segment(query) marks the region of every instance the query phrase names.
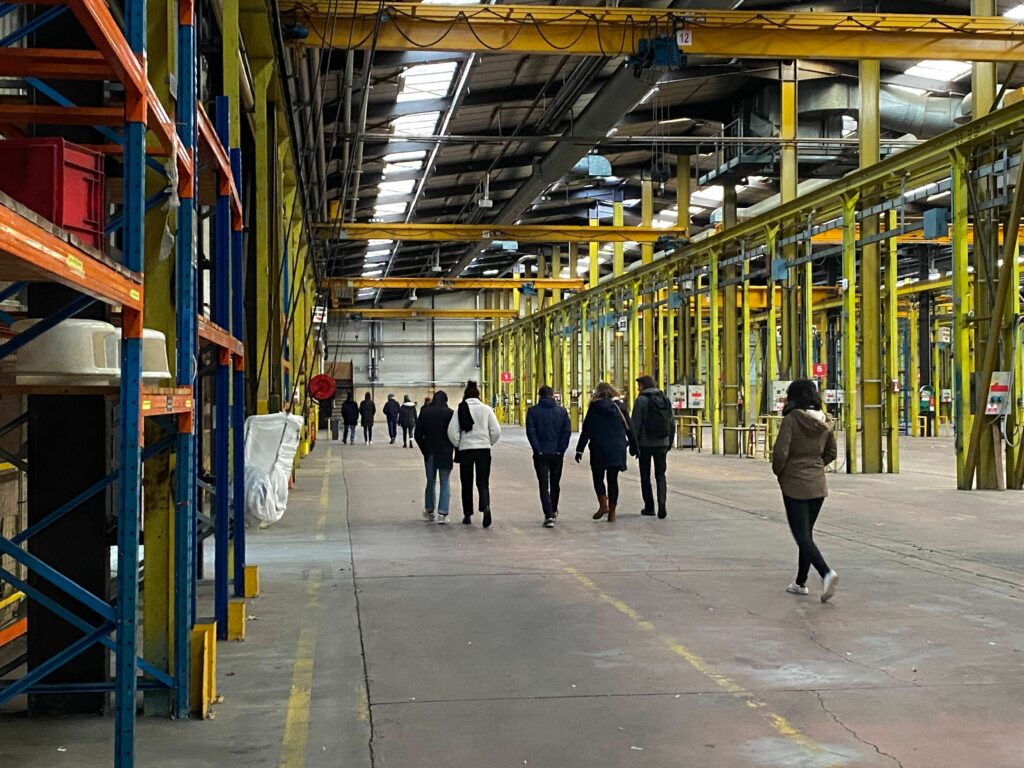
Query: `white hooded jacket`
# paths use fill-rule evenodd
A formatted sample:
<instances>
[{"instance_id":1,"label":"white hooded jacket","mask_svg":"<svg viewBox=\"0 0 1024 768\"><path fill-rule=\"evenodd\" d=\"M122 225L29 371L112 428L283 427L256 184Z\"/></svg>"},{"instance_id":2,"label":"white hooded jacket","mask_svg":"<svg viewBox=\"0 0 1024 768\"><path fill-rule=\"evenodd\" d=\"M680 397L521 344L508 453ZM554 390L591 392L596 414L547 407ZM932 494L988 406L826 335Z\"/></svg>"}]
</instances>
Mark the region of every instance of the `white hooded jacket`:
<instances>
[{"instance_id":1,"label":"white hooded jacket","mask_svg":"<svg viewBox=\"0 0 1024 768\"><path fill-rule=\"evenodd\" d=\"M448 436L449 440L455 448L461 451L484 449L488 450L500 440L501 430L494 411L490 407L476 398L469 398L464 401L469 407L474 424L472 430L468 432L461 432L458 417L458 409L454 411L448 426Z\"/></svg>"}]
</instances>

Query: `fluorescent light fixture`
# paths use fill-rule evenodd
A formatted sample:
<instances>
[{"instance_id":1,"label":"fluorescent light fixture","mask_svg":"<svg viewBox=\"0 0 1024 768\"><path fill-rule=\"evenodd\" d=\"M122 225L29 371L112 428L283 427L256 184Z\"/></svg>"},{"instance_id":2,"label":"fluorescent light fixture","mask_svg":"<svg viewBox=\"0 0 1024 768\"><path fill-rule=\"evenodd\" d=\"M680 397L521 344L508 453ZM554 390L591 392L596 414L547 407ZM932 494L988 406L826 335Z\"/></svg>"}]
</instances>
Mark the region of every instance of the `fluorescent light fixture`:
<instances>
[{"instance_id":1,"label":"fluorescent light fixture","mask_svg":"<svg viewBox=\"0 0 1024 768\"><path fill-rule=\"evenodd\" d=\"M606 138L612 136L618 132L618 127L613 127L607 131L606 134Z\"/></svg>"},{"instance_id":2,"label":"fluorescent light fixture","mask_svg":"<svg viewBox=\"0 0 1024 768\"><path fill-rule=\"evenodd\" d=\"M399 203L379 203L374 206L374 214L378 216L399 215L404 214L407 210L408 204L404 202Z\"/></svg>"},{"instance_id":3,"label":"fluorescent light fixture","mask_svg":"<svg viewBox=\"0 0 1024 768\"><path fill-rule=\"evenodd\" d=\"M484 270L482 274L485 276L491 277L495 276L499 274L499 269L488 269Z\"/></svg>"},{"instance_id":4,"label":"fluorescent light fixture","mask_svg":"<svg viewBox=\"0 0 1024 768\"><path fill-rule=\"evenodd\" d=\"M371 239L367 241L369 247L378 246L387 246L391 245L395 242L390 239Z\"/></svg>"},{"instance_id":5,"label":"fluorescent light fixture","mask_svg":"<svg viewBox=\"0 0 1024 768\"><path fill-rule=\"evenodd\" d=\"M425 158L427 153L424 149L420 151L414 151L391 153L383 156L383 160L387 163L394 163L415 160L421 160Z\"/></svg>"},{"instance_id":6,"label":"fluorescent light fixture","mask_svg":"<svg viewBox=\"0 0 1024 768\"><path fill-rule=\"evenodd\" d=\"M363 270L361 277L380 277L383 273L383 269L373 269L371 270Z\"/></svg>"},{"instance_id":7,"label":"fluorescent light fixture","mask_svg":"<svg viewBox=\"0 0 1024 768\"><path fill-rule=\"evenodd\" d=\"M435 132L440 115L440 111L416 113L400 116L393 120L391 124L393 133L397 135L403 134L408 135L433 134Z\"/></svg>"},{"instance_id":8,"label":"fluorescent light fixture","mask_svg":"<svg viewBox=\"0 0 1024 768\"><path fill-rule=\"evenodd\" d=\"M365 258L374 258L385 257L390 256L392 250L388 249L373 249L375 250L370 250L365 253Z\"/></svg>"},{"instance_id":9,"label":"fluorescent light fixture","mask_svg":"<svg viewBox=\"0 0 1024 768\"><path fill-rule=\"evenodd\" d=\"M941 60L924 60L904 71L907 75L923 77L943 81L952 81L964 76L971 71L972 65L968 62L964 62Z\"/></svg>"}]
</instances>

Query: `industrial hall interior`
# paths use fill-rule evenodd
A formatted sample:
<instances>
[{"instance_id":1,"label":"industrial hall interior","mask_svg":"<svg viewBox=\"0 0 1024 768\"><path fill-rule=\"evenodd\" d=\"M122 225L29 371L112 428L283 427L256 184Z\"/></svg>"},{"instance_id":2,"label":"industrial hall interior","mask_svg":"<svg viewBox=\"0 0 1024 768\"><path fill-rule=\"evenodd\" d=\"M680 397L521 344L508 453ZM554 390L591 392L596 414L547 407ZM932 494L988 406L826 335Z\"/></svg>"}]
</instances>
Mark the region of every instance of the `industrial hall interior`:
<instances>
[{"instance_id":1,"label":"industrial hall interior","mask_svg":"<svg viewBox=\"0 0 1024 768\"><path fill-rule=\"evenodd\" d=\"M595 0L588 5L539 0L8 0L0 15L0 768L679 768L1024 768L1024 545L1024 344L1024 5L1017 0Z\"/></svg>"}]
</instances>

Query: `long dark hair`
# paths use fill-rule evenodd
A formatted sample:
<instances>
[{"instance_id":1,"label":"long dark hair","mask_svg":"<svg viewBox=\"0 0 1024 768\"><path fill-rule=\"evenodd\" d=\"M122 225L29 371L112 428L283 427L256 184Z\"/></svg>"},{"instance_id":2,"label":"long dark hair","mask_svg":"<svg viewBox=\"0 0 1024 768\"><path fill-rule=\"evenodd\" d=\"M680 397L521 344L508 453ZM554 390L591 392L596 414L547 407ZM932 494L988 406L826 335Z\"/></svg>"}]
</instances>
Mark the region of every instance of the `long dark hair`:
<instances>
[{"instance_id":1,"label":"long dark hair","mask_svg":"<svg viewBox=\"0 0 1024 768\"><path fill-rule=\"evenodd\" d=\"M822 403L820 395L816 386L812 380L804 378L792 381L787 390L787 402L783 410L784 415L794 410L821 410Z\"/></svg>"},{"instance_id":2,"label":"long dark hair","mask_svg":"<svg viewBox=\"0 0 1024 768\"><path fill-rule=\"evenodd\" d=\"M464 396L458 407L458 419L461 432L469 432L473 430L474 423L467 400L473 398L480 399L480 391L476 382L471 380L467 382L464 392Z\"/></svg>"}]
</instances>

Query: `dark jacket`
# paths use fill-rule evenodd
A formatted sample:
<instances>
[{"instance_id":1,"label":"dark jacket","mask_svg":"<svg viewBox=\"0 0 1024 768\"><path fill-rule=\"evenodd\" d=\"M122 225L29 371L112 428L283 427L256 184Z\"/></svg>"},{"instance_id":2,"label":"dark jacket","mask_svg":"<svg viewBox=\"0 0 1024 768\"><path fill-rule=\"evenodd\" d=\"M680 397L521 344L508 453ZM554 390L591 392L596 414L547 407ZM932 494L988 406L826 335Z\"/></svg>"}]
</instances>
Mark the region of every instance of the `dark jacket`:
<instances>
[{"instance_id":1,"label":"dark jacket","mask_svg":"<svg viewBox=\"0 0 1024 768\"><path fill-rule=\"evenodd\" d=\"M432 402L421 409L415 426L414 439L424 457L433 456L436 469L452 469L454 449L448 438L448 427L454 411L449 407L446 393L439 392L434 395Z\"/></svg>"},{"instance_id":2,"label":"dark jacket","mask_svg":"<svg viewBox=\"0 0 1024 768\"><path fill-rule=\"evenodd\" d=\"M644 449L652 449L656 448L671 449L675 428L671 402L661 390L656 388L650 388L641 391L633 405L631 424L638 446ZM652 437L648 433L648 426L656 420L664 420L666 436L661 438Z\"/></svg>"},{"instance_id":3,"label":"dark jacket","mask_svg":"<svg viewBox=\"0 0 1024 768\"><path fill-rule=\"evenodd\" d=\"M626 460L627 447L635 449L632 431L628 426L628 418L623 405L605 398L590 402L576 448L576 454L582 454L589 443L590 451L590 464L592 468L625 470L627 465Z\"/></svg>"},{"instance_id":4,"label":"dark jacket","mask_svg":"<svg viewBox=\"0 0 1024 768\"><path fill-rule=\"evenodd\" d=\"M383 407L383 413L389 422L397 422L400 414L401 406L395 399L389 399Z\"/></svg>"},{"instance_id":5,"label":"dark jacket","mask_svg":"<svg viewBox=\"0 0 1024 768\"><path fill-rule=\"evenodd\" d=\"M347 399L342 406L341 411L344 424L348 426L353 426L357 425L360 413L359 407L353 399Z\"/></svg>"},{"instance_id":6,"label":"dark jacket","mask_svg":"<svg viewBox=\"0 0 1024 768\"><path fill-rule=\"evenodd\" d=\"M820 411L808 411L795 409L783 417L773 449L772 467L784 496L801 500L824 498L828 495L824 466L835 461L837 454L836 440L829 417Z\"/></svg>"},{"instance_id":7,"label":"dark jacket","mask_svg":"<svg viewBox=\"0 0 1024 768\"><path fill-rule=\"evenodd\" d=\"M374 422L374 417L376 413L376 407L372 400L363 400L359 406L359 412L363 426L372 426Z\"/></svg>"},{"instance_id":8,"label":"dark jacket","mask_svg":"<svg viewBox=\"0 0 1024 768\"><path fill-rule=\"evenodd\" d=\"M528 410L526 418L526 434L535 455L563 455L569 446L572 430L568 412L552 398L543 398Z\"/></svg>"},{"instance_id":9,"label":"dark jacket","mask_svg":"<svg viewBox=\"0 0 1024 768\"><path fill-rule=\"evenodd\" d=\"M401 427L411 429L415 428L417 421L417 411L414 403L403 403L400 407L399 423Z\"/></svg>"}]
</instances>

